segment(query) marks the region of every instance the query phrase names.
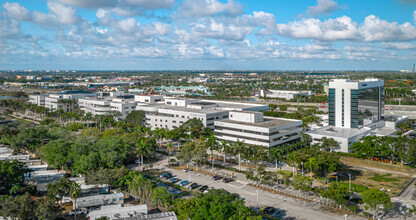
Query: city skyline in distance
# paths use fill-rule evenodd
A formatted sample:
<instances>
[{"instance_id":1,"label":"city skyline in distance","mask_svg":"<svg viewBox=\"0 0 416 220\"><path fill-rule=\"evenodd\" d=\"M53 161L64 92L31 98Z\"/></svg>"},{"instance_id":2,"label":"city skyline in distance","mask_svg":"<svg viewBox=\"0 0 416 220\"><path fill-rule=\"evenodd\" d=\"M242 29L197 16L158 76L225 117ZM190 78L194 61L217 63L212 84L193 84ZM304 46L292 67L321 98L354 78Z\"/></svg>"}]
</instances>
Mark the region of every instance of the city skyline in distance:
<instances>
[{"instance_id":1,"label":"city skyline in distance","mask_svg":"<svg viewBox=\"0 0 416 220\"><path fill-rule=\"evenodd\" d=\"M393 1L344 1L322 0L312 1L300 0L289 3L282 1L263 1L176 0L132 0L110 1L88 0L36 0L28 2L11 0L1 4L0 11L0 69L7 70L39 69L44 70L60 69L85 70L259 70L412 70L416 55L415 51L416 27L416 2L403 0Z\"/></svg>"}]
</instances>

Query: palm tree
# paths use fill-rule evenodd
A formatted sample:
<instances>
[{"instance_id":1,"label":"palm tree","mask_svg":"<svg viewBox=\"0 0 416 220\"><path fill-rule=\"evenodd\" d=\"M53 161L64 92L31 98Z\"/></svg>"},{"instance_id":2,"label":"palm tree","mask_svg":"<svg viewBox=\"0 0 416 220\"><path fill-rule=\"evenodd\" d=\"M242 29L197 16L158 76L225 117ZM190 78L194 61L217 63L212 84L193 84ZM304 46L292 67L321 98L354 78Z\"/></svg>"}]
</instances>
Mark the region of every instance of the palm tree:
<instances>
[{"instance_id":1,"label":"palm tree","mask_svg":"<svg viewBox=\"0 0 416 220\"><path fill-rule=\"evenodd\" d=\"M223 157L224 163L225 164L226 162L226 153L229 149L229 143L227 141L223 140L221 142L221 150L224 154L224 159Z\"/></svg>"},{"instance_id":2,"label":"palm tree","mask_svg":"<svg viewBox=\"0 0 416 220\"><path fill-rule=\"evenodd\" d=\"M238 153L239 163L239 171L241 171L241 152L244 150L245 146L244 142L243 142L239 140L238 140L232 144L232 150L234 155Z\"/></svg>"},{"instance_id":3,"label":"palm tree","mask_svg":"<svg viewBox=\"0 0 416 220\"><path fill-rule=\"evenodd\" d=\"M311 179L312 177L312 173L318 169L319 167L319 165L317 159L313 157L310 157L308 161L306 162L305 166L309 168L310 176Z\"/></svg>"},{"instance_id":4,"label":"palm tree","mask_svg":"<svg viewBox=\"0 0 416 220\"><path fill-rule=\"evenodd\" d=\"M269 157L274 160L275 160L276 168L277 171L278 167L278 162L282 157L282 150L279 148L275 147L271 149L270 149L269 153Z\"/></svg>"},{"instance_id":5,"label":"palm tree","mask_svg":"<svg viewBox=\"0 0 416 220\"><path fill-rule=\"evenodd\" d=\"M332 153L333 149L334 149L338 147L339 145L339 143L332 138L328 138L324 137L321 140L321 148L325 151L331 151Z\"/></svg>"},{"instance_id":6,"label":"palm tree","mask_svg":"<svg viewBox=\"0 0 416 220\"><path fill-rule=\"evenodd\" d=\"M207 137L207 141L206 143L207 147L209 147L211 151L211 158L212 170L214 166L213 157L213 150L217 145L217 138L213 135L215 134L211 134Z\"/></svg>"},{"instance_id":7,"label":"palm tree","mask_svg":"<svg viewBox=\"0 0 416 220\"><path fill-rule=\"evenodd\" d=\"M76 202L77 198L81 195L81 189L79 184L75 182L73 182L70 188L70 192L69 192L71 197L74 201L75 209L77 209L77 205ZM74 219L76 220L76 213L75 211Z\"/></svg>"},{"instance_id":8,"label":"palm tree","mask_svg":"<svg viewBox=\"0 0 416 220\"><path fill-rule=\"evenodd\" d=\"M85 122L88 122L88 128L89 126L89 121L93 119L93 116L91 112L89 112L85 114L84 118Z\"/></svg>"},{"instance_id":9,"label":"palm tree","mask_svg":"<svg viewBox=\"0 0 416 220\"><path fill-rule=\"evenodd\" d=\"M142 139L143 140L139 140L141 141L135 144L135 145L137 149L136 150L136 154L138 154L140 156L141 160L141 167L144 163L143 156L148 154L150 150L150 149L144 140Z\"/></svg>"}]
</instances>

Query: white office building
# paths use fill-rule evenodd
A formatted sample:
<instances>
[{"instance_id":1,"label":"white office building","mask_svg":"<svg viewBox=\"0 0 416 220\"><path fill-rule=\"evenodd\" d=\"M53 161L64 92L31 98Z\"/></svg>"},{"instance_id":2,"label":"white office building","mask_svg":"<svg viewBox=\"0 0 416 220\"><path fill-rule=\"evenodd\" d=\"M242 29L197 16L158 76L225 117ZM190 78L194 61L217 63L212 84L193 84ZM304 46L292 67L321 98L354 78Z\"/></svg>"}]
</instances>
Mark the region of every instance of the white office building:
<instances>
[{"instance_id":1,"label":"white office building","mask_svg":"<svg viewBox=\"0 0 416 220\"><path fill-rule=\"evenodd\" d=\"M41 95L29 95L29 102L36 105L40 106L45 107L45 98L50 96L48 95L50 94L45 94Z\"/></svg>"},{"instance_id":2,"label":"white office building","mask_svg":"<svg viewBox=\"0 0 416 220\"><path fill-rule=\"evenodd\" d=\"M151 96L141 96L143 97L136 96L135 100L140 100L136 107L136 110L141 110L145 112L145 125L154 129L158 128L173 129L180 126L187 121L191 119L197 119L201 120L204 126L214 129L214 121L228 119L229 111L241 111L245 110L256 111L263 111L268 110L268 105L262 105L242 103L217 101L211 100L187 99L181 99L165 97L161 101L161 97L151 98Z\"/></svg>"},{"instance_id":3,"label":"white office building","mask_svg":"<svg viewBox=\"0 0 416 220\"><path fill-rule=\"evenodd\" d=\"M253 145L261 145L269 148L289 142L297 140L301 138L302 126L302 121L290 119L270 117L265 117L262 112L258 112L240 111L241 112L231 111L229 115L228 119L214 122L215 126L215 134L218 139L233 142L242 141L246 144Z\"/></svg>"},{"instance_id":4,"label":"white office building","mask_svg":"<svg viewBox=\"0 0 416 220\"><path fill-rule=\"evenodd\" d=\"M96 96L96 94L91 92L83 91L64 91L66 92L62 92L55 94L50 94L49 96L45 97L45 107L55 111L61 109L65 112L69 112L72 111L77 102L78 99L88 97L92 97ZM41 96L43 95L38 95Z\"/></svg>"},{"instance_id":5,"label":"white office building","mask_svg":"<svg viewBox=\"0 0 416 220\"><path fill-rule=\"evenodd\" d=\"M406 121L408 117L394 116L384 117L384 81L379 79L352 80L340 79L336 79L329 82L329 98L328 102L329 114L329 125L324 127L307 132L313 139L312 143L320 143L323 137L332 138L338 142L339 146L333 151L349 152L352 144L360 140L362 137L371 135L382 136L390 136L395 134L397 125Z\"/></svg>"},{"instance_id":6,"label":"white office building","mask_svg":"<svg viewBox=\"0 0 416 220\"><path fill-rule=\"evenodd\" d=\"M329 81L329 99L328 103L329 113L329 125L345 128L360 128L364 126L381 120L384 108L384 81L379 79L352 80L340 79Z\"/></svg>"},{"instance_id":7,"label":"white office building","mask_svg":"<svg viewBox=\"0 0 416 220\"><path fill-rule=\"evenodd\" d=\"M280 90L266 90L262 89L261 91L260 89L260 95L261 97L274 98L279 98L289 100L294 99L297 95L301 95L308 96L313 95L313 92L311 91L298 91Z\"/></svg>"},{"instance_id":8,"label":"white office building","mask_svg":"<svg viewBox=\"0 0 416 220\"><path fill-rule=\"evenodd\" d=\"M136 105L137 103L134 99L134 95L127 95L123 93L119 93L115 92L116 93L101 93L98 97L78 99L78 103L81 110L85 111L85 113L91 113L93 116L98 115L102 115L109 114L113 112L120 112L120 118L124 118L130 113L136 109Z\"/></svg>"}]
</instances>

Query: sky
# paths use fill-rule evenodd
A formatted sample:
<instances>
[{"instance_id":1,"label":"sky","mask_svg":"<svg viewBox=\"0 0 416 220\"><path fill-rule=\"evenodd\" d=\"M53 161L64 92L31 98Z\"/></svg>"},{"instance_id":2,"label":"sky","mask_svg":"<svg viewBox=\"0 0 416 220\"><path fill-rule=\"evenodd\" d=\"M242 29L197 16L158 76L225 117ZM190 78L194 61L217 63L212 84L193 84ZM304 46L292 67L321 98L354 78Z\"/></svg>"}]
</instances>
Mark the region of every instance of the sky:
<instances>
[{"instance_id":1,"label":"sky","mask_svg":"<svg viewBox=\"0 0 416 220\"><path fill-rule=\"evenodd\" d=\"M35 0L7 1L1 0L0 5L0 69L5 70L23 69L46 70L62 69L67 70L392 70L411 69L416 60L416 0L234 0Z\"/></svg>"}]
</instances>

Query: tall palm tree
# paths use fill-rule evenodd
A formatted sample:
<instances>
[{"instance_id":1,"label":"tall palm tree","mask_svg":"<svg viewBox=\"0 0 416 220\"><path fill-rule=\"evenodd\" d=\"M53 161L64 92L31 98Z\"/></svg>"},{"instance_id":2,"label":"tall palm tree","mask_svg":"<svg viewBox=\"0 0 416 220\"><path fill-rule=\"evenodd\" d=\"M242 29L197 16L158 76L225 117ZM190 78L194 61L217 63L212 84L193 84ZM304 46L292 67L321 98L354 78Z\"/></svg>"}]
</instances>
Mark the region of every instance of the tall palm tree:
<instances>
[{"instance_id":1,"label":"tall palm tree","mask_svg":"<svg viewBox=\"0 0 416 220\"><path fill-rule=\"evenodd\" d=\"M79 184L75 182L73 182L70 188L70 189L69 193L71 197L74 201L75 209L77 209L77 205L76 203L77 199L81 194L81 189ZM74 219L76 220L76 213L75 211Z\"/></svg>"},{"instance_id":2,"label":"tall palm tree","mask_svg":"<svg viewBox=\"0 0 416 220\"><path fill-rule=\"evenodd\" d=\"M243 142L239 140L238 140L232 144L232 150L234 155L237 154L238 154L239 162L239 171L241 171L241 152L244 150L245 146L244 142Z\"/></svg>"},{"instance_id":3,"label":"tall palm tree","mask_svg":"<svg viewBox=\"0 0 416 220\"><path fill-rule=\"evenodd\" d=\"M270 149L269 153L269 157L274 160L275 160L276 170L278 169L278 162L282 157L282 153L283 153L281 149L282 148L273 147L275 148Z\"/></svg>"},{"instance_id":4,"label":"tall palm tree","mask_svg":"<svg viewBox=\"0 0 416 220\"><path fill-rule=\"evenodd\" d=\"M308 161L307 161L305 165L309 168L310 176L311 179L312 177L312 173L318 169L319 167L319 165L317 159L313 157L310 157Z\"/></svg>"},{"instance_id":5,"label":"tall palm tree","mask_svg":"<svg viewBox=\"0 0 416 220\"><path fill-rule=\"evenodd\" d=\"M141 140L135 144L136 148L136 154L140 156L141 160L141 167L144 163L144 158L143 160L144 155L147 155L149 153L150 149L146 142L143 139Z\"/></svg>"},{"instance_id":6,"label":"tall palm tree","mask_svg":"<svg viewBox=\"0 0 416 220\"><path fill-rule=\"evenodd\" d=\"M221 151L223 152L224 156L223 160L224 160L223 162L225 165L226 161L226 153L229 149L229 143L227 141L223 140L221 142Z\"/></svg>"},{"instance_id":7,"label":"tall palm tree","mask_svg":"<svg viewBox=\"0 0 416 220\"><path fill-rule=\"evenodd\" d=\"M206 145L210 148L211 152L211 161L212 169L214 168L213 155L213 150L217 145L217 139L213 133L211 134L207 137L207 140Z\"/></svg>"}]
</instances>

